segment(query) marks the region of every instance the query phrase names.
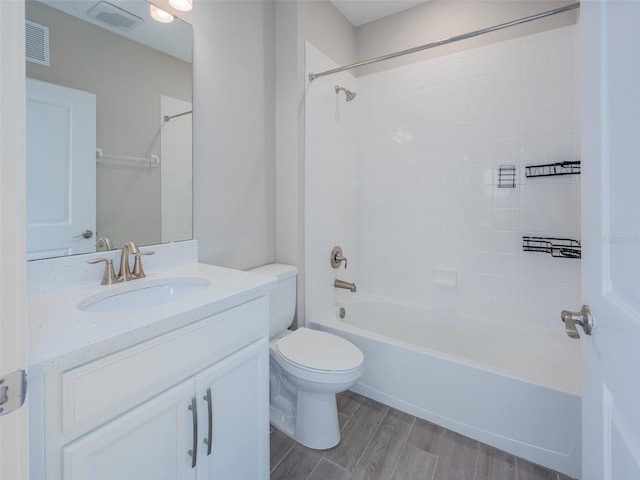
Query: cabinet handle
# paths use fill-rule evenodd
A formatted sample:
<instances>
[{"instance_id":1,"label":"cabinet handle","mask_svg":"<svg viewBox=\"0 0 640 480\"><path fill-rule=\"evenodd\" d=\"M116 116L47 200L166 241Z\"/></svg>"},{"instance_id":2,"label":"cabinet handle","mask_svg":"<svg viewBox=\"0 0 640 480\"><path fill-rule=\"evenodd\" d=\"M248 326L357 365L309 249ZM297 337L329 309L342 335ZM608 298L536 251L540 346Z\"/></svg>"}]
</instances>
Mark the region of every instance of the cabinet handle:
<instances>
[{"instance_id":1,"label":"cabinet handle","mask_svg":"<svg viewBox=\"0 0 640 480\"><path fill-rule=\"evenodd\" d=\"M187 408L192 411L193 427L193 448L188 451L188 454L192 457L192 461L191 468L196 468L197 456L198 437L197 428L197 412L196 397L192 397L191 405Z\"/></svg>"},{"instance_id":2,"label":"cabinet handle","mask_svg":"<svg viewBox=\"0 0 640 480\"><path fill-rule=\"evenodd\" d=\"M207 446L207 456L211 454L212 450L212 442L213 420L213 407L212 402L213 404L211 388L208 388L206 395L202 398L207 401L208 407L208 437L203 441Z\"/></svg>"}]
</instances>

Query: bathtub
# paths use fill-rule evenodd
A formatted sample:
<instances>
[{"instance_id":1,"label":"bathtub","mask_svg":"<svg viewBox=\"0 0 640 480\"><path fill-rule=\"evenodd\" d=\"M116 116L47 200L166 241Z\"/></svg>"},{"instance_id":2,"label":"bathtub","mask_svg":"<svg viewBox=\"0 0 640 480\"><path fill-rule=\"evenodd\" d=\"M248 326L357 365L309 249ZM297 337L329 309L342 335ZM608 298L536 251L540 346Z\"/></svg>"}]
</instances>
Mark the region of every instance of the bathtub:
<instances>
[{"instance_id":1,"label":"bathtub","mask_svg":"<svg viewBox=\"0 0 640 480\"><path fill-rule=\"evenodd\" d=\"M373 399L528 460L548 467L575 478L580 476L581 452L581 388L580 343L561 333L517 323L495 322L486 319L461 317L410 304L356 294L354 300L307 320L307 326L337 334L357 345L365 354L365 373L352 390ZM346 310L344 320L339 315L341 306Z\"/></svg>"}]
</instances>

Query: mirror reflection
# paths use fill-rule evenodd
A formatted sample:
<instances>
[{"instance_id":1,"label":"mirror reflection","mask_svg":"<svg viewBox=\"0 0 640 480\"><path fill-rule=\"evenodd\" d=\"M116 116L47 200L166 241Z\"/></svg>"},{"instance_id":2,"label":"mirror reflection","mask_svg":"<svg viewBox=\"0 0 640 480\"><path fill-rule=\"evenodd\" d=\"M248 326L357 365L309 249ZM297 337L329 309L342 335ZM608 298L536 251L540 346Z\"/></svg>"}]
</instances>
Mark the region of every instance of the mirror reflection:
<instances>
[{"instance_id":1,"label":"mirror reflection","mask_svg":"<svg viewBox=\"0 0 640 480\"><path fill-rule=\"evenodd\" d=\"M108 241L116 249L130 239L140 245L192 239L192 32L190 26L176 18L172 23L160 23L151 18L149 4L141 0L82 1L28 0L26 4L27 36L27 104L26 108L27 202L27 242L28 260L104 250Z\"/></svg>"}]
</instances>

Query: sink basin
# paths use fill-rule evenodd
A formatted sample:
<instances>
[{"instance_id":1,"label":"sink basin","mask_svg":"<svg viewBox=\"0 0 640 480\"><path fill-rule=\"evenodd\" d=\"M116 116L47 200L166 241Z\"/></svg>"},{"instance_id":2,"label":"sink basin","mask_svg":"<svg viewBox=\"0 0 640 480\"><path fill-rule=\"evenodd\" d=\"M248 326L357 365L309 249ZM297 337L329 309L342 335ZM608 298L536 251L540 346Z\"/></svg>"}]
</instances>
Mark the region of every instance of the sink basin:
<instances>
[{"instance_id":1,"label":"sink basin","mask_svg":"<svg viewBox=\"0 0 640 480\"><path fill-rule=\"evenodd\" d=\"M186 298L207 288L210 282L206 279L197 277L176 277L150 280L134 280L104 292L99 293L85 299L78 304L77 308L86 312L118 312L135 309L145 308L172 302Z\"/></svg>"}]
</instances>

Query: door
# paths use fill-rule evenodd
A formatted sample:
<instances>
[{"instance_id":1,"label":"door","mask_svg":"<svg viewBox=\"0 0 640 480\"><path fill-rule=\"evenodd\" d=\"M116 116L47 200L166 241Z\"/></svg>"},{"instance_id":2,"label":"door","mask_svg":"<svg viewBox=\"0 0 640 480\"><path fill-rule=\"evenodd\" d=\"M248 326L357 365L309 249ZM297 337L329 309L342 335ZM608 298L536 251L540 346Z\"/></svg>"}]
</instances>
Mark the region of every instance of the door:
<instances>
[{"instance_id":1,"label":"door","mask_svg":"<svg viewBox=\"0 0 640 480\"><path fill-rule=\"evenodd\" d=\"M96 177L96 100L94 94L27 78L26 127L26 154L27 198L26 202L27 242L27 259L42 258L95 251L96 207L95 191Z\"/></svg>"},{"instance_id":2,"label":"door","mask_svg":"<svg viewBox=\"0 0 640 480\"><path fill-rule=\"evenodd\" d=\"M196 480L196 469L191 467L191 457L189 453L194 439L194 419L198 416L190 409L194 391L194 380L189 379L135 408L131 411L104 425L63 448L63 480Z\"/></svg>"},{"instance_id":3,"label":"door","mask_svg":"<svg viewBox=\"0 0 640 480\"><path fill-rule=\"evenodd\" d=\"M26 277L24 230L24 25L24 2L0 2L0 227L0 377L27 367ZM0 480L22 480L28 478L28 442L27 405L0 417Z\"/></svg>"},{"instance_id":4,"label":"door","mask_svg":"<svg viewBox=\"0 0 640 480\"><path fill-rule=\"evenodd\" d=\"M268 342L266 338L256 342L237 353L221 361L196 376L196 380L200 417L200 445L198 449L198 480L268 480L269 474L268 359Z\"/></svg>"},{"instance_id":5,"label":"door","mask_svg":"<svg viewBox=\"0 0 640 480\"><path fill-rule=\"evenodd\" d=\"M583 240L582 277L583 303L590 305L594 320L593 336L582 335L583 359L583 480L636 480L640 478L640 221L638 213L640 202L640 61L636 46L640 45L640 32L637 21L640 17L640 2L613 1L607 2L581 2L580 24L581 36L581 146L583 167L582 194L582 236Z\"/></svg>"}]
</instances>

